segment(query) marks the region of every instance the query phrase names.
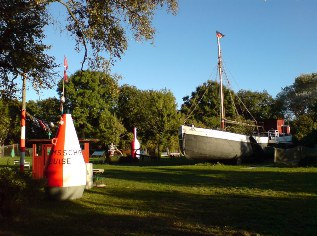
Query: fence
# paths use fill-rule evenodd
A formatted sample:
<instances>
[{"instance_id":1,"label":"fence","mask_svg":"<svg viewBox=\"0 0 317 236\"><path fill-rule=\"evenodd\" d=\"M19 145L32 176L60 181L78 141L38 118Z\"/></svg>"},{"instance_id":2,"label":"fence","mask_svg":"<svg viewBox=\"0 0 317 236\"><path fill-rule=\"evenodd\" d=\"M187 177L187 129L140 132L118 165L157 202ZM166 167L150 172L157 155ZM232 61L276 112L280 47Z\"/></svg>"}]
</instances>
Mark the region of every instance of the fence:
<instances>
[{"instance_id":1,"label":"fence","mask_svg":"<svg viewBox=\"0 0 317 236\"><path fill-rule=\"evenodd\" d=\"M0 146L0 158L5 157L15 157L20 156L20 145L18 144L12 144L10 145L4 145ZM26 148L26 152L25 155L28 156L32 156L32 148Z\"/></svg>"},{"instance_id":2,"label":"fence","mask_svg":"<svg viewBox=\"0 0 317 236\"><path fill-rule=\"evenodd\" d=\"M317 148L311 148L300 146L296 146L298 147L284 149L280 148L274 148L274 162L277 163L284 164L290 166L298 166L298 165L302 160L306 159L310 159L315 161L317 158Z\"/></svg>"}]
</instances>

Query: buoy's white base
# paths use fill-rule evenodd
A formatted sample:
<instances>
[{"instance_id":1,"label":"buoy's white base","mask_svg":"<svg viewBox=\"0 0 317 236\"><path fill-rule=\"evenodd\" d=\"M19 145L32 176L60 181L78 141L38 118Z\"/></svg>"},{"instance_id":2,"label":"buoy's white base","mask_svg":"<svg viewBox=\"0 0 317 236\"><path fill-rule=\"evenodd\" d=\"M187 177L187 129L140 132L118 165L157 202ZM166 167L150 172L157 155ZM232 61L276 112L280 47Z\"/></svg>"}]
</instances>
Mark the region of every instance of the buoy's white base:
<instances>
[{"instance_id":1,"label":"buoy's white base","mask_svg":"<svg viewBox=\"0 0 317 236\"><path fill-rule=\"evenodd\" d=\"M86 186L84 185L80 186L64 187L46 187L45 190L46 194L49 199L56 200L71 200L81 198L83 194L84 190Z\"/></svg>"}]
</instances>

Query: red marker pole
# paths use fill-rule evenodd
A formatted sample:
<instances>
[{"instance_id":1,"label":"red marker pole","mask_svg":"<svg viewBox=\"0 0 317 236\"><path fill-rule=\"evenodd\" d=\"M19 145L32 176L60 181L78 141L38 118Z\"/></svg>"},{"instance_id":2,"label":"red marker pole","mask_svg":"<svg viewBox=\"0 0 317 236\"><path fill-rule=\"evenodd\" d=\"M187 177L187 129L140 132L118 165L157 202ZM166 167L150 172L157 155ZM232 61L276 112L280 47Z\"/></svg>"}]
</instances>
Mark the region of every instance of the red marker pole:
<instances>
[{"instance_id":1,"label":"red marker pole","mask_svg":"<svg viewBox=\"0 0 317 236\"><path fill-rule=\"evenodd\" d=\"M133 139L131 143L131 154L132 158L140 158L140 144L137 138L137 130L135 127L133 130L134 135Z\"/></svg>"},{"instance_id":2,"label":"red marker pole","mask_svg":"<svg viewBox=\"0 0 317 236\"><path fill-rule=\"evenodd\" d=\"M25 152L26 147L25 146L25 137L26 137L25 133L26 119L26 77L24 73L22 76L23 77L22 92L22 102L21 121L21 130L20 149L20 172L24 172L24 168Z\"/></svg>"}]
</instances>

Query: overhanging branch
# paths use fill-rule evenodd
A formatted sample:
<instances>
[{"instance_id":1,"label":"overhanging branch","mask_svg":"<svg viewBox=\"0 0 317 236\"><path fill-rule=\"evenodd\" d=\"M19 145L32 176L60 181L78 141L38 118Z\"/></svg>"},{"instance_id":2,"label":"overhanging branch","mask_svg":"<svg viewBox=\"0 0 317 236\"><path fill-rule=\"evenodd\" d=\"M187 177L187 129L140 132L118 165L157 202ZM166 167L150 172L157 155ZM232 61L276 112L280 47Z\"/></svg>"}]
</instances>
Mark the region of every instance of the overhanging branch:
<instances>
[{"instance_id":1,"label":"overhanging branch","mask_svg":"<svg viewBox=\"0 0 317 236\"><path fill-rule=\"evenodd\" d=\"M56 0L56 2L58 2L64 6L67 10L70 15L75 22L76 25L78 29L77 33L76 33L78 37L80 37L82 40L85 50L84 58L82 62L81 69L82 71L85 62L87 58L87 53L88 51L85 38L86 36L83 30L82 31L78 20L68 5L62 0Z\"/></svg>"}]
</instances>

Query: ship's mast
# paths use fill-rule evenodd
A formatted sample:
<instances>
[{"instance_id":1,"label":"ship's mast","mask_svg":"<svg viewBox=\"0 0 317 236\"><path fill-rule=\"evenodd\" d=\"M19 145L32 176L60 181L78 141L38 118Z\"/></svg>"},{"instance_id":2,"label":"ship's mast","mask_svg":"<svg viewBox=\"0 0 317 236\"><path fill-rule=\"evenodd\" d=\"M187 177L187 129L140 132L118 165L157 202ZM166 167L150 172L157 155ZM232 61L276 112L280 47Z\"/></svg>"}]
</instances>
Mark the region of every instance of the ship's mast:
<instances>
[{"instance_id":1,"label":"ship's mast","mask_svg":"<svg viewBox=\"0 0 317 236\"><path fill-rule=\"evenodd\" d=\"M225 36L221 33L217 31L216 32L218 48L218 70L220 81L220 121L221 127L220 125L221 130L224 130L225 128L224 108L224 100L223 87L222 70L222 60L221 53L220 38L224 37Z\"/></svg>"}]
</instances>

